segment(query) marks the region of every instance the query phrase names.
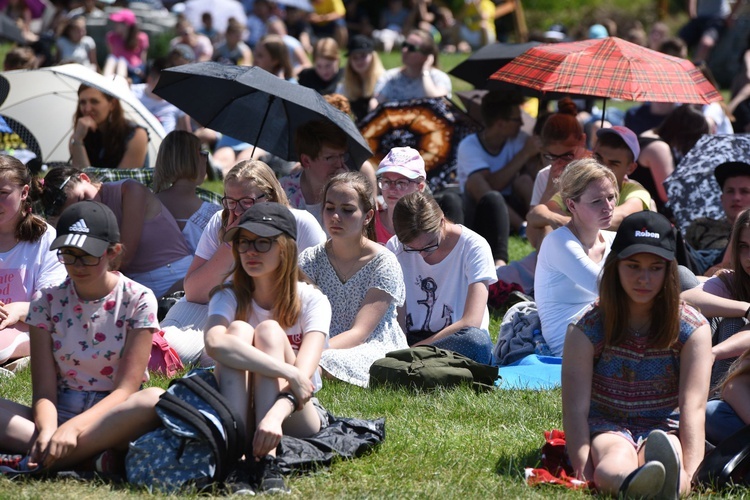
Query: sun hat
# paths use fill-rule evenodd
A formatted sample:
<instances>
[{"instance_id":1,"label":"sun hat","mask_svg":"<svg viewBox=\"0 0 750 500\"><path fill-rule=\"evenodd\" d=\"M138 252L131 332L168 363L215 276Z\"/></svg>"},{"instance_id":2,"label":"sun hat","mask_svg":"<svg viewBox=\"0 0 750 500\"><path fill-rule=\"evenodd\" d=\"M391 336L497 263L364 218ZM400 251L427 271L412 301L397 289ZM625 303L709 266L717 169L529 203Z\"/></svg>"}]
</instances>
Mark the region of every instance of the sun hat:
<instances>
[{"instance_id":1,"label":"sun hat","mask_svg":"<svg viewBox=\"0 0 750 500\"><path fill-rule=\"evenodd\" d=\"M79 248L85 252L96 257L101 257L112 243L118 243L120 239L120 233L116 217L110 208L102 203L91 200L84 200L71 205L63 211L58 220L56 228L57 237L50 246L50 251L63 247L72 247Z\"/></svg>"},{"instance_id":2,"label":"sun hat","mask_svg":"<svg viewBox=\"0 0 750 500\"><path fill-rule=\"evenodd\" d=\"M412 180L419 178L419 177L426 178L425 165L424 160L416 149L409 147L397 147L391 149L384 159L380 163L376 175L379 176L385 173L391 172L400 174Z\"/></svg>"},{"instance_id":3,"label":"sun hat","mask_svg":"<svg viewBox=\"0 0 750 500\"><path fill-rule=\"evenodd\" d=\"M750 176L750 164L742 161L731 161L722 163L714 169L714 175L719 185L722 190L727 179L731 177L744 176Z\"/></svg>"},{"instance_id":4,"label":"sun hat","mask_svg":"<svg viewBox=\"0 0 750 500\"><path fill-rule=\"evenodd\" d=\"M639 253L651 253L667 260L675 259L676 241L675 232L669 220L659 213L646 210L628 215L621 223L611 247L611 251L621 259L627 258Z\"/></svg>"},{"instance_id":5,"label":"sun hat","mask_svg":"<svg viewBox=\"0 0 750 500\"><path fill-rule=\"evenodd\" d=\"M605 135L610 134L619 136L626 144L633 154L633 161L637 161L640 153L640 146L636 134L629 128L622 126L615 126L608 128L604 128L597 130L596 134L598 138L600 138Z\"/></svg>"},{"instance_id":6,"label":"sun hat","mask_svg":"<svg viewBox=\"0 0 750 500\"><path fill-rule=\"evenodd\" d=\"M261 237L272 237L284 233L296 240L297 236L297 225L295 217L289 209L285 206L275 202L269 202L255 204L245 211L240 218L238 225L227 231L223 238L224 242L230 242L234 240L235 236L240 229L244 229Z\"/></svg>"},{"instance_id":7,"label":"sun hat","mask_svg":"<svg viewBox=\"0 0 750 500\"><path fill-rule=\"evenodd\" d=\"M133 11L126 9L122 9L109 14L109 20L116 23L122 23L127 25L132 26L136 24L136 17Z\"/></svg>"}]
</instances>

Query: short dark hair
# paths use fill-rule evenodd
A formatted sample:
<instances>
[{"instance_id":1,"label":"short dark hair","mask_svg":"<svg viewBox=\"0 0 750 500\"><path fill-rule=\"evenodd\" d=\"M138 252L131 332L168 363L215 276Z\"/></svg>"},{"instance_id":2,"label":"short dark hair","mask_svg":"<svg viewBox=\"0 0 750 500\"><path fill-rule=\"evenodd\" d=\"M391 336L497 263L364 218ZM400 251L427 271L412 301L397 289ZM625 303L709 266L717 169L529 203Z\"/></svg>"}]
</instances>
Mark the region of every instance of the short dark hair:
<instances>
[{"instance_id":1,"label":"short dark hair","mask_svg":"<svg viewBox=\"0 0 750 500\"><path fill-rule=\"evenodd\" d=\"M631 164L635 160L633 152L630 148L625 142L621 136L616 133L607 133L600 136L597 143L602 146L611 148L616 149L621 149L627 151L628 155Z\"/></svg>"},{"instance_id":2,"label":"short dark hair","mask_svg":"<svg viewBox=\"0 0 750 500\"><path fill-rule=\"evenodd\" d=\"M496 91L491 91L483 96L480 110L483 123L486 127L493 125L497 120L510 118L513 109L521 105L524 101L523 97L519 92Z\"/></svg>"}]
</instances>

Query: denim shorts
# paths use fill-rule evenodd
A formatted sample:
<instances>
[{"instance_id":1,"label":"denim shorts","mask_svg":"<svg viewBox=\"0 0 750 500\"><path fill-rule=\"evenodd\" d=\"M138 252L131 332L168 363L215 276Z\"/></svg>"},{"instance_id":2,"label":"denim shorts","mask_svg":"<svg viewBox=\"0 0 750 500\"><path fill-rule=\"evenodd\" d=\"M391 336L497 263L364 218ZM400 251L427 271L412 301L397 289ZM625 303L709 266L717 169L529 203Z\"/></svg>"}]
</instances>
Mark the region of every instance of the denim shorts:
<instances>
[{"instance_id":1,"label":"denim shorts","mask_svg":"<svg viewBox=\"0 0 750 500\"><path fill-rule=\"evenodd\" d=\"M57 397L57 403L58 425L61 425L67 421L89 409L110 394L110 391L82 391L65 388L58 388Z\"/></svg>"}]
</instances>

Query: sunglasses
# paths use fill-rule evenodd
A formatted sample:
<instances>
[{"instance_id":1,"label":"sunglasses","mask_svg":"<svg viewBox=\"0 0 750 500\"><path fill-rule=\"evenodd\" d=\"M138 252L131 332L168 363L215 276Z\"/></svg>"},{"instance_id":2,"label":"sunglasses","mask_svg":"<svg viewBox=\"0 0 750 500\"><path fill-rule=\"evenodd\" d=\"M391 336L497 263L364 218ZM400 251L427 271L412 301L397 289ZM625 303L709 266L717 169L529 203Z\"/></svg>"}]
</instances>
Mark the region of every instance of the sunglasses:
<instances>
[{"instance_id":1,"label":"sunglasses","mask_svg":"<svg viewBox=\"0 0 750 500\"><path fill-rule=\"evenodd\" d=\"M57 217L62 211L62 209L67 200L67 195L64 190L65 187L72 177L68 176L61 184L58 188L52 188L54 191L48 204L45 210L45 215L48 217Z\"/></svg>"},{"instance_id":2,"label":"sunglasses","mask_svg":"<svg viewBox=\"0 0 750 500\"><path fill-rule=\"evenodd\" d=\"M404 42L402 45L402 49L404 49L408 52L410 53L421 52L421 50L420 46L409 42Z\"/></svg>"}]
</instances>

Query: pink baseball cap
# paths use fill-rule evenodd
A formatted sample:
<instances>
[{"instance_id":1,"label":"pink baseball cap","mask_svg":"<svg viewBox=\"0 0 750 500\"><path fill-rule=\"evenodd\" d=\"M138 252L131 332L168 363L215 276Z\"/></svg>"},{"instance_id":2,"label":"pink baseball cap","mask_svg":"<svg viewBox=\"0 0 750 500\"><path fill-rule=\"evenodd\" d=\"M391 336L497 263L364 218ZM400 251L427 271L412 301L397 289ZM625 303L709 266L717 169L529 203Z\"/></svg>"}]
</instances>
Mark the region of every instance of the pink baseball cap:
<instances>
[{"instance_id":1,"label":"pink baseball cap","mask_svg":"<svg viewBox=\"0 0 750 500\"><path fill-rule=\"evenodd\" d=\"M113 22L127 24L125 25L132 26L136 24L136 17L132 10L126 9L122 9L109 15L109 19Z\"/></svg>"},{"instance_id":2,"label":"pink baseball cap","mask_svg":"<svg viewBox=\"0 0 750 500\"><path fill-rule=\"evenodd\" d=\"M390 149L390 151L380 163L376 175L391 172L400 174L412 180L419 178L419 177L426 178L425 163L419 152L415 149L410 147L398 147Z\"/></svg>"}]
</instances>

